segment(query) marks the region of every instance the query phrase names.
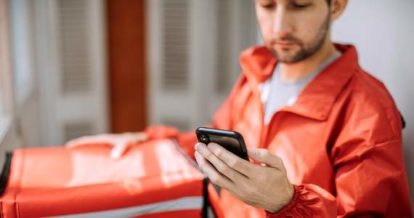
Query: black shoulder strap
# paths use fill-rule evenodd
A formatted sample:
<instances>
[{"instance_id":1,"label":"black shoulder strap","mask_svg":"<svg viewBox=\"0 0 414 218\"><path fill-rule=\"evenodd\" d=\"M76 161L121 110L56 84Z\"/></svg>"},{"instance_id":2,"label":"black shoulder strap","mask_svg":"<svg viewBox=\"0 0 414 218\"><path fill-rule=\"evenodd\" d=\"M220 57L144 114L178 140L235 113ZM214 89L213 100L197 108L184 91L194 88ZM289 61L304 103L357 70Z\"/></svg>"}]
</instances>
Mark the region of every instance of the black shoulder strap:
<instances>
[{"instance_id":1,"label":"black shoulder strap","mask_svg":"<svg viewBox=\"0 0 414 218\"><path fill-rule=\"evenodd\" d=\"M0 177L0 196L2 196L5 191L7 187L8 180L10 172L11 162L13 154L12 152L7 152L6 154L6 158Z\"/></svg>"},{"instance_id":2,"label":"black shoulder strap","mask_svg":"<svg viewBox=\"0 0 414 218\"><path fill-rule=\"evenodd\" d=\"M403 116L401 114L400 117L401 116L402 128L403 130L406 126L406 122Z\"/></svg>"}]
</instances>

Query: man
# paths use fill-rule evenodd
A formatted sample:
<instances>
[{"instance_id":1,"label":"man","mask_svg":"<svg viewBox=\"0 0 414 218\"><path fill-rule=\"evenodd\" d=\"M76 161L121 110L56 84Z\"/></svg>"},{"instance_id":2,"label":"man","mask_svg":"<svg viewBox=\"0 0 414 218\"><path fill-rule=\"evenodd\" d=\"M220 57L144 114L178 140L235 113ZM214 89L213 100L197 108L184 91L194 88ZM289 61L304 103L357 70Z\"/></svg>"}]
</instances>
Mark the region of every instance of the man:
<instances>
[{"instance_id":1,"label":"man","mask_svg":"<svg viewBox=\"0 0 414 218\"><path fill-rule=\"evenodd\" d=\"M218 145L197 143L194 152L195 135L181 134L167 127L154 127L141 134L110 136L108 140L123 142L114 148L114 155L118 157L130 142L160 137L176 137L189 154L193 154L201 169L221 190L218 204L224 217L372 217L380 216L391 217L412 217L406 173L403 161L401 139L401 117L390 95L383 84L360 68L354 46L333 44L330 38L330 26L344 11L348 0L255 0L257 16L265 46L248 49L241 56L242 75L236 84L230 96L214 116L212 127L238 131L243 135L249 150L249 156L255 163L240 159ZM83 138L71 144L81 144L97 138Z\"/></svg>"}]
</instances>

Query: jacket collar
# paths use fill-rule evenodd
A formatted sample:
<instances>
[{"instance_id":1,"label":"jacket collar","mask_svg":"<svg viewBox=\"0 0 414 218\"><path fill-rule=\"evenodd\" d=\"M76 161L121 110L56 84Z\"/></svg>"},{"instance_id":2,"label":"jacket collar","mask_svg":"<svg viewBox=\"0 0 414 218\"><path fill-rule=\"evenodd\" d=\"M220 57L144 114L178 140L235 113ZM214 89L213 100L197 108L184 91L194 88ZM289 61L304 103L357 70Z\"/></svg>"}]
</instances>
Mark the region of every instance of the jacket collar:
<instances>
[{"instance_id":1,"label":"jacket collar","mask_svg":"<svg viewBox=\"0 0 414 218\"><path fill-rule=\"evenodd\" d=\"M350 45L345 45L335 44L336 48L343 54L339 58L328 66L312 81L305 88L299 96L295 104L284 108L282 110L299 114L311 118L319 120L323 120L327 119L337 97L345 87L355 71L359 69L357 52L354 46ZM266 47L261 46L248 49L241 54L240 61L243 72L250 84L257 89L259 85L271 76L277 63L277 61Z\"/></svg>"}]
</instances>

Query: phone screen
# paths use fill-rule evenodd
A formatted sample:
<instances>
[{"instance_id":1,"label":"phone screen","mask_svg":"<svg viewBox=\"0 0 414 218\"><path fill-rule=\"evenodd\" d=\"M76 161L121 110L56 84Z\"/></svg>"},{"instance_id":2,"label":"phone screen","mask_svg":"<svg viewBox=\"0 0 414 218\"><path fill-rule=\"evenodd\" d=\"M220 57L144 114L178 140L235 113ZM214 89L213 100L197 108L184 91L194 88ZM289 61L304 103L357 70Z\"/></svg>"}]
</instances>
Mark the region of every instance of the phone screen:
<instances>
[{"instance_id":1,"label":"phone screen","mask_svg":"<svg viewBox=\"0 0 414 218\"><path fill-rule=\"evenodd\" d=\"M208 128L204 127L200 127L196 129L196 134L199 141L208 145L208 144L212 142L218 144L227 150L238 156L248 161L248 157L245 144L242 136L238 132L216 129Z\"/></svg>"},{"instance_id":2,"label":"phone screen","mask_svg":"<svg viewBox=\"0 0 414 218\"><path fill-rule=\"evenodd\" d=\"M215 135L209 134L209 141L212 142L219 144L227 150L235 154L240 157L246 156L242 153L241 146L238 140L237 139L232 137L226 136Z\"/></svg>"}]
</instances>

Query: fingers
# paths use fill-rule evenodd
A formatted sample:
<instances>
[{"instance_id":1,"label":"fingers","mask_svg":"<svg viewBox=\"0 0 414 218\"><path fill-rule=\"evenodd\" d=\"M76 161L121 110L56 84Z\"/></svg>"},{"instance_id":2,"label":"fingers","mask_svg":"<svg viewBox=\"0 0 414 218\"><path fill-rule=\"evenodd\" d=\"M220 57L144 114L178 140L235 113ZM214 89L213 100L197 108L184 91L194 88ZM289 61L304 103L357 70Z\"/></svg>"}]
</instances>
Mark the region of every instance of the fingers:
<instances>
[{"instance_id":1,"label":"fingers","mask_svg":"<svg viewBox=\"0 0 414 218\"><path fill-rule=\"evenodd\" d=\"M88 139L87 139L83 137L81 138L75 139L68 142L66 144L67 147L75 147L86 144L90 144Z\"/></svg>"},{"instance_id":2,"label":"fingers","mask_svg":"<svg viewBox=\"0 0 414 218\"><path fill-rule=\"evenodd\" d=\"M68 142L65 146L72 147L77 147L82 145L91 144L95 144L104 143L113 146L113 148L110 153L111 158L115 159L119 159L126 151L131 144L134 144L148 140L148 135L144 132L137 132L139 133L134 133L112 134L103 134L91 136L86 136L75 139Z\"/></svg>"},{"instance_id":3,"label":"fingers","mask_svg":"<svg viewBox=\"0 0 414 218\"><path fill-rule=\"evenodd\" d=\"M208 146L209 150L216 156L221 160L228 166L233 169L247 177L251 177L250 176L255 169L255 166L250 163L227 150L221 146L215 143L209 143Z\"/></svg>"},{"instance_id":4,"label":"fingers","mask_svg":"<svg viewBox=\"0 0 414 218\"><path fill-rule=\"evenodd\" d=\"M113 138L116 140L124 140L129 142L130 143L137 143L142 142L148 140L148 135L144 132L140 132L134 133L126 132L128 133L124 133L117 135Z\"/></svg>"},{"instance_id":5,"label":"fingers","mask_svg":"<svg viewBox=\"0 0 414 218\"><path fill-rule=\"evenodd\" d=\"M71 140L65 144L67 145L65 146L71 147L75 147L86 144L100 143L104 143L110 141L110 140L113 136L110 134L99 134L101 135L85 136L81 137Z\"/></svg>"},{"instance_id":6,"label":"fingers","mask_svg":"<svg viewBox=\"0 0 414 218\"><path fill-rule=\"evenodd\" d=\"M285 171L284 164L283 166L283 161L277 156L270 153L268 150L264 149L258 149L256 148L252 149L248 149L248 156L255 160L265 164L269 166L270 167L275 168L282 171Z\"/></svg>"},{"instance_id":7,"label":"fingers","mask_svg":"<svg viewBox=\"0 0 414 218\"><path fill-rule=\"evenodd\" d=\"M195 153L195 157L198 164L205 175L209 178L211 182L223 188L229 189L233 186L231 181L229 179L222 175L215 169L214 168L211 163L204 158L200 153L196 151Z\"/></svg>"},{"instance_id":8,"label":"fingers","mask_svg":"<svg viewBox=\"0 0 414 218\"><path fill-rule=\"evenodd\" d=\"M136 134L136 142L141 142L145 141L149 139L148 134L147 134L144 132L139 132L137 133Z\"/></svg>"},{"instance_id":9,"label":"fingers","mask_svg":"<svg viewBox=\"0 0 414 218\"><path fill-rule=\"evenodd\" d=\"M129 143L125 141L119 141L114 143L114 147L112 149L110 153L110 157L115 160L120 158L126 151L128 147Z\"/></svg>"},{"instance_id":10,"label":"fingers","mask_svg":"<svg viewBox=\"0 0 414 218\"><path fill-rule=\"evenodd\" d=\"M84 144L83 142L86 140L84 138L86 137L82 137L80 138L74 139L67 142L66 145L66 146L71 147L76 147L77 145Z\"/></svg>"},{"instance_id":11,"label":"fingers","mask_svg":"<svg viewBox=\"0 0 414 218\"><path fill-rule=\"evenodd\" d=\"M114 147L111 151L110 155L112 159L118 159L124 154L125 154L129 147L133 144L141 142L147 140L147 134L143 133L144 132L140 132L138 133L125 133L118 135L116 136L118 137L113 137L111 141Z\"/></svg>"},{"instance_id":12,"label":"fingers","mask_svg":"<svg viewBox=\"0 0 414 218\"><path fill-rule=\"evenodd\" d=\"M81 144L84 144L80 142L80 139L75 139L73 140L68 141L65 145L68 147L75 147Z\"/></svg>"},{"instance_id":13,"label":"fingers","mask_svg":"<svg viewBox=\"0 0 414 218\"><path fill-rule=\"evenodd\" d=\"M232 181L243 179L244 176L242 175L234 169L232 168L215 155L215 154L208 149L206 145L202 143L198 143L197 145L196 143L196 151L203 157L210 162L212 166L214 166L215 169L228 178Z\"/></svg>"}]
</instances>

